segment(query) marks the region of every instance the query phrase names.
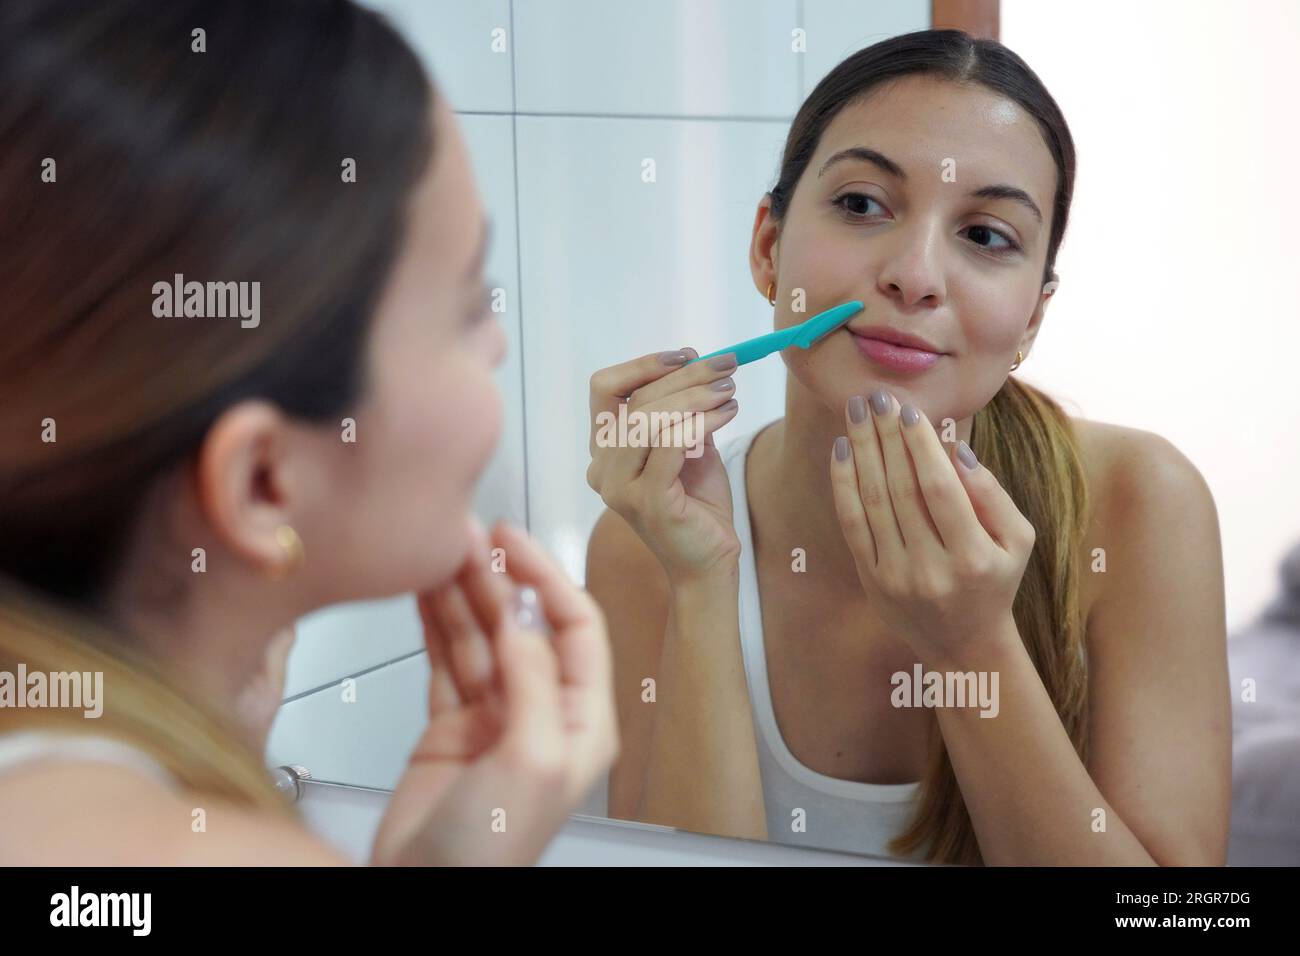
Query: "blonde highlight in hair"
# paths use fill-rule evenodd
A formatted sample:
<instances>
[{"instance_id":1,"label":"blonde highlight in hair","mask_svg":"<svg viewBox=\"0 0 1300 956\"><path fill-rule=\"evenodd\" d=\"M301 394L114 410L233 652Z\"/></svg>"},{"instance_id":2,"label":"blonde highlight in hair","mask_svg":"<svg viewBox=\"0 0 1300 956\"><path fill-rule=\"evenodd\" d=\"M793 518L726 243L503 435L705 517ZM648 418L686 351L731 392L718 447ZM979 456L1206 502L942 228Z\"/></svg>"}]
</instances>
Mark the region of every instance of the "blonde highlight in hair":
<instances>
[{"instance_id":1,"label":"blonde highlight in hair","mask_svg":"<svg viewBox=\"0 0 1300 956\"><path fill-rule=\"evenodd\" d=\"M970 446L983 466L989 469L1036 531L1036 541L1013 605L1013 616L1027 652L1080 759L1086 761L1088 737L1086 636L1079 594L1079 559L1088 522L1089 496L1072 425L1064 410L1045 393L1010 377L987 406L974 416ZM931 862L977 865L983 862L973 826L935 717L931 718L928 767L920 785L918 810L904 832L889 843L890 852L908 856L925 846L924 859Z\"/></svg>"},{"instance_id":2,"label":"blonde highlight in hair","mask_svg":"<svg viewBox=\"0 0 1300 956\"><path fill-rule=\"evenodd\" d=\"M50 707L0 710L0 733L27 730L112 737L147 753L189 791L226 800L234 805L296 819L297 813L275 786L265 766L234 724L194 697L185 694L171 678L119 636L89 618L42 599L6 580L0 588L0 670L15 671L21 662L28 671L103 673L103 712L99 718L86 718L82 710Z\"/></svg>"}]
</instances>

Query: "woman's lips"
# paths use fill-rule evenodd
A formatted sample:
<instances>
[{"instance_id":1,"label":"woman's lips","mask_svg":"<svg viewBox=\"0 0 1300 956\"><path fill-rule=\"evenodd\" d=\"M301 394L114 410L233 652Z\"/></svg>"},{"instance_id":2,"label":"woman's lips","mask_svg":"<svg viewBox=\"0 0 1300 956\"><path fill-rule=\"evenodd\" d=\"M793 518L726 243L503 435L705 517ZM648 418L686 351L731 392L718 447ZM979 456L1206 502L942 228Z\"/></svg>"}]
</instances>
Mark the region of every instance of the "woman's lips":
<instances>
[{"instance_id":1,"label":"woman's lips","mask_svg":"<svg viewBox=\"0 0 1300 956\"><path fill-rule=\"evenodd\" d=\"M942 354L922 349L903 346L888 342L851 333L860 352L869 359L886 369L902 372L919 372L930 368L938 362Z\"/></svg>"}]
</instances>

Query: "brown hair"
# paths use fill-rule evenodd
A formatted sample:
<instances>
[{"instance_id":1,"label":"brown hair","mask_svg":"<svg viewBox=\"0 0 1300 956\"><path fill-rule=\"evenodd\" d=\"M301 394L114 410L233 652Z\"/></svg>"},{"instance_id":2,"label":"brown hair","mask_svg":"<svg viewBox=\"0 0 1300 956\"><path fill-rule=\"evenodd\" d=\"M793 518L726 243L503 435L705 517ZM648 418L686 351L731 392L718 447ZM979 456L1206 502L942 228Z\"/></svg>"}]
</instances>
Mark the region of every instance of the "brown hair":
<instances>
[{"instance_id":1,"label":"brown hair","mask_svg":"<svg viewBox=\"0 0 1300 956\"><path fill-rule=\"evenodd\" d=\"M0 6L0 204L1 378L6 384L0 417L0 664L104 672L107 705L95 731L115 734L151 752L185 784L260 805L278 805L265 767L207 702L193 699L135 647L110 616L109 598L147 494L160 478L189 464L217 417L243 399L268 400L298 420L332 424L366 389L365 357L370 317L405 236L407 199L432 158L432 86L413 51L380 16L344 0L124 0L111 4L70 0L19 1ZM238 318L156 317L153 287L180 274L189 280L261 283L261 324L246 329ZM160 600L174 600L192 586L187 545L176 561L153 572ZM28 710L4 713L6 730L18 720L75 732L81 716ZM343 182L343 162L356 161L356 182Z\"/></svg>"},{"instance_id":2,"label":"brown hair","mask_svg":"<svg viewBox=\"0 0 1300 956\"><path fill-rule=\"evenodd\" d=\"M1075 436L1068 416L1055 401L1037 389L1009 377L989 403L974 416L970 446L981 463L993 473L1037 532L1036 542L1012 609L1022 639L1077 753L1087 759L1087 684L1084 623L1081 619L1077 563L1087 523L1088 495ZM1072 138L1061 111L1035 73L1017 55L996 41L974 38L957 30L927 30L896 36L856 52L835 67L813 90L796 116L786 142L777 184L771 189L772 215L779 222L784 218L797 185L827 126L839 111L888 81L911 75L933 75L958 83L981 85L1018 103L1036 122L1058 169L1043 282L1055 278L1054 261L1066 229L1077 163ZM983 862L974 831L936 720L931 722L929 760L916 813L907 829L890 843L890 850L903 856L924 848L925 860L973 864Z\"/></svg>"}]
</instances>

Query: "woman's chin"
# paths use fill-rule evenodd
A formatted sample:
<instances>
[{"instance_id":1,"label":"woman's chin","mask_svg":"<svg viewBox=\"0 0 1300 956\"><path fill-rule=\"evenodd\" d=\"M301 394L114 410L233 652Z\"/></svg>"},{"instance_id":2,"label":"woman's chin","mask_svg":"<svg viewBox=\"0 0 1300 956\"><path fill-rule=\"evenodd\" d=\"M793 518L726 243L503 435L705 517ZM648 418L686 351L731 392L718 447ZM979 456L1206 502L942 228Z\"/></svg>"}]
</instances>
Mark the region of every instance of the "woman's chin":
<instances>
[{"instance_id":1,"label":"woman's chin","mask_svg":"<svg viewBox=\"0 0 1300 956\"><path fill-rule=\"evenodd\" d=\"M466 510L458 519L448 522L446 527L453 530L444 541L441 549L446 558L447 563L438 570L445 581L454 577L464 565L469 556L474 536L473 529L474 515Z\"/></svg>"},{"instance_id":2,"label":"woman's chin","mask_svg":"<svg viewBox=\"0 0 1300 956\"><path fill-rule=\"evenodd\" d=\"M469 556L473 540L472 513L467 511L457 517L449 517L440 522L424 539L429 544L422 551L418 563L407 571L417 571L420 580L412 582L412 590L419 591L435 590L452 582L460 572Z\"/></svg>"}]
</instances>

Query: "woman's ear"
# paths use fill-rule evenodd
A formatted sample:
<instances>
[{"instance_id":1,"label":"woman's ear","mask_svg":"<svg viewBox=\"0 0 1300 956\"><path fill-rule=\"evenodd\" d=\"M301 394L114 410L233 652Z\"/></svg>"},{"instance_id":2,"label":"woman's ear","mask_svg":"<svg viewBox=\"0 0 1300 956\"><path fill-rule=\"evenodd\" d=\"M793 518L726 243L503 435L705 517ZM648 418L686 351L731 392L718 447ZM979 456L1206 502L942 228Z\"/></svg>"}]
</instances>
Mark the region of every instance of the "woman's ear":
<instances>
[{"instance_id":1,"label":"woman's ear","mask_svg":"<svg viewBox=\"0 0 1300 956\"><path fill-rule=\"evenodd\" d=\"M290 440L288 420L273 404L249 399L229 408L213 423L198 453L196 473L197 505L214 536L234 553L255 564L260 569L269 569L283 561L283 548L276 536L278 526L292 523L294 488L286 451Z\"/></svg>"},{"instance_id":2,"label":"woman's ear","mask_svg":"<svg viewBox=\"0 0 1300 956\"><path fill-rule=\"evenodd\" d=\"M749 258L752 276L758 291L766 298L769 285L775 287L777 283L778 265L779 225L771 214L772 196L767 192L759 202L752 230Z\"/></svg>"},{"instance_id":3,"label":"woman's ear","mask_svg":"<svg viewBox=\"0 0 1300 956\"><path fill-rule=\"evenodd\" d=\"M1045 316L1046 308L1059 285L1059 277L1054 271L1050 280L1044 284L1035 307L1034 312L1018 346L1024 356L1028 356Z\"/></svg>"}]
</instances>

